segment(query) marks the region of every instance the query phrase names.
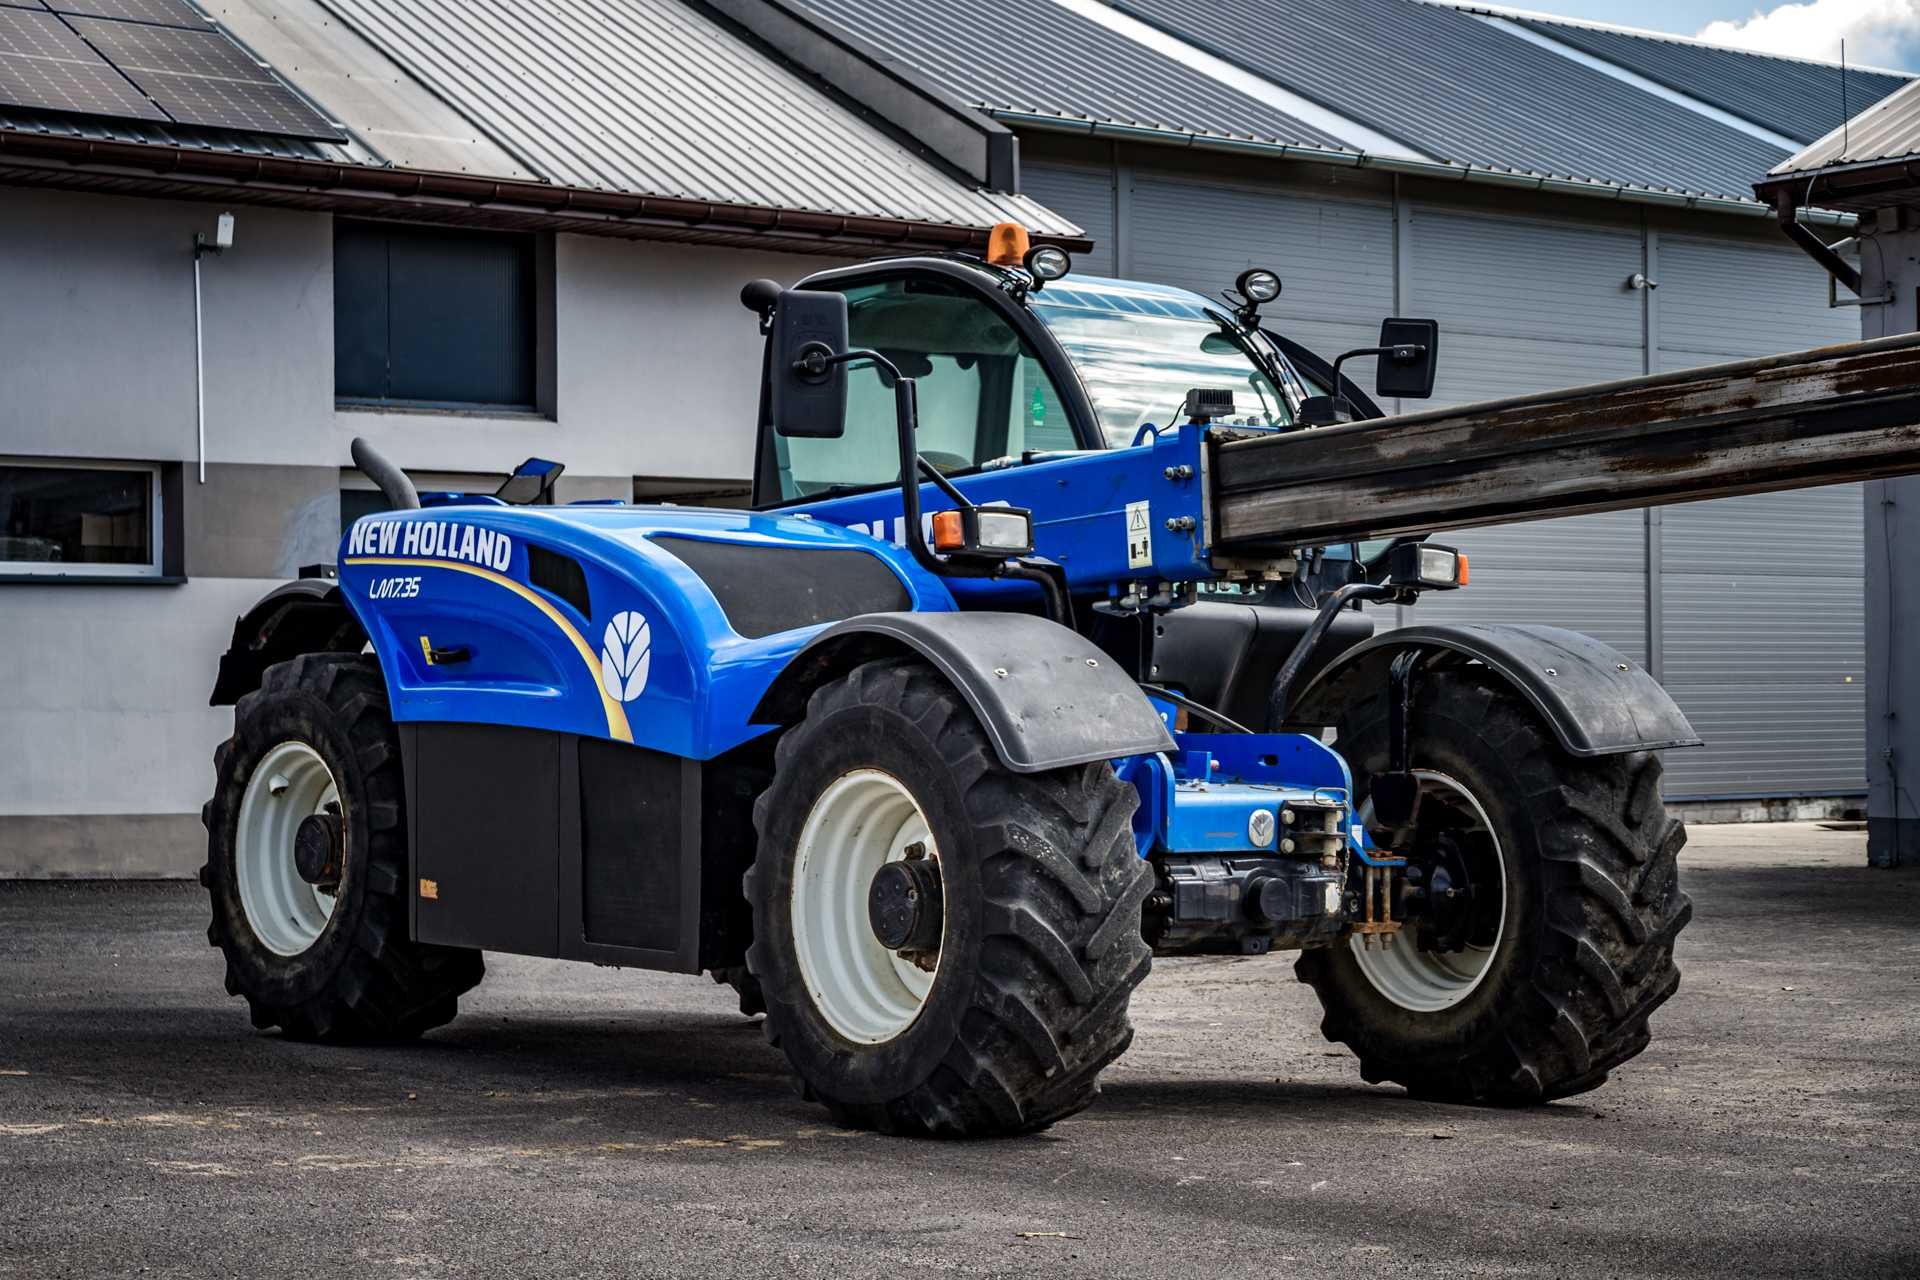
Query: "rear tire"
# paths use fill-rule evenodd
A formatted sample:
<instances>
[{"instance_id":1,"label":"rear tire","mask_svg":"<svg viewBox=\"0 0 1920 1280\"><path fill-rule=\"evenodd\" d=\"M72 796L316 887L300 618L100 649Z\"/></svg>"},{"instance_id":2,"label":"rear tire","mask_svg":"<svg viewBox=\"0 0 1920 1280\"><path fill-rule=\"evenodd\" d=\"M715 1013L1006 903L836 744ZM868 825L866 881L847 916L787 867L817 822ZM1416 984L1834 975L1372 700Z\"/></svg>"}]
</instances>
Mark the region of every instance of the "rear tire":
<instances>
[{"instance_id":1,"label":"rear tire","mask_svg":"<svg viewBox=\"0 0 1920 1280\"><path fill-rule=\"evenodd\" d=\"M459 996L477 984L485 972L480 951L414 944L410 939L404 781L383 679L372 659L345 653L314 653L268 667L259 688L243 696L236 706L234 735L215 752L216 789L203 811L210 855L199 876L212 901L209 941L226 956L226 990L247 1000L254 1025L303 1039L386 1040L408 1039L454 1018ZM331 806L342 829L337 885L332 893L311 888L295 870L294 826L303 816Z\"/></svg>"},{"instance_id":2,"label":"rear tire","mask_svg":"<svg viewBox=\"0 0 1920 1280\"><path fill-rule=\"evenodd\" d=\"M1685 828L1667 814L1660 794L1661 762L1646 752L1583 759L1569 756L1522 698L1484 668L1463 666L1430 670L1418 679L1413 724L1412 763L1473 797L1495 842L1502 875L1505 901L1492 954L1457 968L1472 977L1448 990L1449 973L1440 969L1438 982L1384 981L1395 969L1343 942L1302 954L1295 971L1321 998L1326 1038L1352 1047L1369 1082L1395 1081L1419 1096L1472 1103L1525 1105L1588 1091L1649 1044L1648 1016L1678 989L1673 942L1692 914L1676 875ZM1387 765L1387 698L1384 690L1352 707L1340 722L1336 746L1354 770L1357 804L1365 805L1369 779ZM1394 950L1415 945L1403 930Z\"/></svg>"},{"instance_id":3,"label":"rear tire","mask_svg":"<svg viewBox=\"0 0 1920 1280\"><path fill-rule=\"evenodd\" d=\"M1031 1133L1086 1107L1097 1094L1099 1072L1131 1043L1128 997L1150 968L1139 920L1152 875L1135 850L1130 824L1136 794L1104 762L1021 775L1001 765L964 699L931 668L909 659L870 662L813 693L805 717L777 745L775 780L755 805L759 857L745 878L755 926L747 964L765 997L767 1039L786 1053L804 1087L845 1125L902 1134L981 1136ZM918 843L938 864L943 907L933 970L898 968L867 926L866 865L836 873L834 860L865 848L872 865L914 854ZM842 803L865 805L858 820L824 828ZM822 885L841 886L822 911ZM884 830L877 848L868 847L870 830ZM878 958L862 969L861 949Z\"/></svg>"}]
</instances>

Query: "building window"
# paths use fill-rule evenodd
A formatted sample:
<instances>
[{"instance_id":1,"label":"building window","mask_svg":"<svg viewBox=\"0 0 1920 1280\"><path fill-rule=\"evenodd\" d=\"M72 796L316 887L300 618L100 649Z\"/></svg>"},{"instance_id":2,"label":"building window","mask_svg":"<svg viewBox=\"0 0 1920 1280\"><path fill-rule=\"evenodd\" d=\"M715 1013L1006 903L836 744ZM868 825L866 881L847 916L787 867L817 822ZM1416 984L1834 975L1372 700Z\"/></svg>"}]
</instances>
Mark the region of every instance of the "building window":
<instances>
[{"instance_id":1,"label":"building window","mask_svg":"<svg viewBox=\"0 0 1920 1280\"><path fill-rule=\"evenodd\" d=\"M537 411L539 398L536 238L531 235L436 230L336 219L334 257L336 399L348 405Z\"/></svg>"},{"instance_id":2,"label":"building window","mask_svg":"<svg viewBox=\"0 0 1920 1280\"><path fill-rule=\"evenodd\" d=\"M0 461L0 573L88 576L158 576L161 572L160 475L157 467L79 463L48 464Z\"/></svg>"}]
</instances>

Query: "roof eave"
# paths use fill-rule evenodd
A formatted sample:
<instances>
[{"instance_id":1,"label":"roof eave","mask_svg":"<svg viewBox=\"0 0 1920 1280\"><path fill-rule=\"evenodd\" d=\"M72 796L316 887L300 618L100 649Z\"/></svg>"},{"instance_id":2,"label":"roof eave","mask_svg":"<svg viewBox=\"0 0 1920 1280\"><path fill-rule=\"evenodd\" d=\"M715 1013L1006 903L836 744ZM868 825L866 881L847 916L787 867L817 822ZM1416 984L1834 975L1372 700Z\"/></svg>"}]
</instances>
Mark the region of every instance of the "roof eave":
<instances>
[{"instance_id":1,"label":"roof eave","mask_svg":"<svg viewBox=\"0 0 1920 1280\"><path fill-rule=\"evenodd\" d=\"M542 182L250 155L0 130L0 159L21 159L50 173L117 177L133 193L149 185L175 195L181 183L204 185L214 194L244 200L249 190L276 203L365 213L370 204L387 210L386 216L407 218L411 209L425 221L528 227L552 226L585 233L634 238L707 239L732 243L747 238L811 252L984 249L988 228L894 218L730 203L572 187ZM1084 254L1093 246L1087 238L1036 233L1033 239Z\"/></svg>"},{"instance_id":2,"label":"roof eave","mask_svg":"<svg viewBox=\"0 0 1920 1280\"><path fill-rule=\"evenodd\" d=\"M1819 168L1773 175L1755 185L1756 198L1774 207L1784 200L1790 208L1802 209L1815 204L1827 208L1861 212L1887 203L1881 198L1903 190L1920 193L1920 152L1902 156L1831 165Z\"/></svg>"}]
</instances>

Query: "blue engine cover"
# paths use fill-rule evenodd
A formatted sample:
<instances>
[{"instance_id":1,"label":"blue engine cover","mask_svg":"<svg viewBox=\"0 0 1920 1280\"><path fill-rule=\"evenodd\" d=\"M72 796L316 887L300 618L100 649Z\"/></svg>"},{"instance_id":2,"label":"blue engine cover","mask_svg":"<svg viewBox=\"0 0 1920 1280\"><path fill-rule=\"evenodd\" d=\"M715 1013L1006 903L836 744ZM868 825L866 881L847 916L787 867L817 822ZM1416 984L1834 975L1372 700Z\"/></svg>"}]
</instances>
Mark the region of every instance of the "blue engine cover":
<instances>
[{"instance_id":1,"label":"blue engine cover","mask_svg":"<svg viewBox=\"0 0 1920 1280\"><path fill-rule=\"evenodd\" d=\"M736 631L713 588L686 562L656 541L661 535L763 551L848 551L877 558L905 590L895 607L938 612L956 608L944 585L895 547L826 520L678 507L513 507L477 503L365 516L346 531L338 563L343 594L369 636L384 669L395 720L513 725L623 741L689 758L706 760L769 730L747 720L771 682L806 641L831 618L754 637ZM770 588L807 595L809 577L768 571ZM543 574L535 574L530 559L544 551L565 559L542 559Z\"/></svg>"}]
</instances>

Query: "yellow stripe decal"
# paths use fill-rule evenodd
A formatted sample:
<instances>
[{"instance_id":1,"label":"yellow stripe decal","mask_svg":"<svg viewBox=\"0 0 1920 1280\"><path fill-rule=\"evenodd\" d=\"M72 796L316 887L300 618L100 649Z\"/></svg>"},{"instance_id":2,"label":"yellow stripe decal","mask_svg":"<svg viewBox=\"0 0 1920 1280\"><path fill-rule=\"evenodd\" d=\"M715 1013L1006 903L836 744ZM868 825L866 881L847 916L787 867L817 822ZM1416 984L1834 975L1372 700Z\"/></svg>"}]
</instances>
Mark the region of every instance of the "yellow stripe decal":
<instances>
[{"instance_id":1,"label":"yellow stripe decal","mask_svg":"<svg viewBox=\"0 0 1920 1280\"><path fill-rule=\"evenodd\" d=\"M633 739L623 706L607 693L601 679L600 663L593 649L566 617L549 602L525 585L491 570L467 564L437 559L396 557L348 557L344 563L350 565L427 567L465 573L509 589L540 610L568 637L586 665L593 685L599 694L606 717L609 736L615 740L632 743Z\"/></svg>"}]
</instances>

